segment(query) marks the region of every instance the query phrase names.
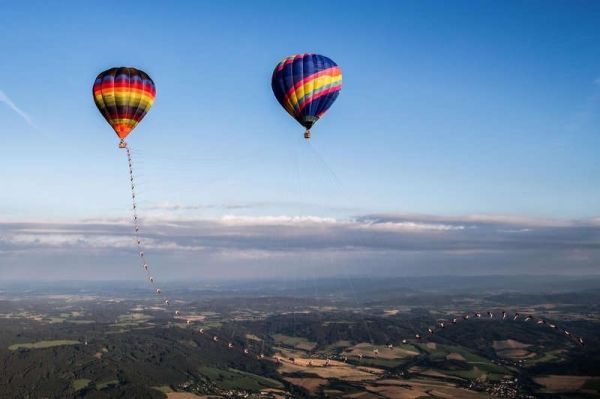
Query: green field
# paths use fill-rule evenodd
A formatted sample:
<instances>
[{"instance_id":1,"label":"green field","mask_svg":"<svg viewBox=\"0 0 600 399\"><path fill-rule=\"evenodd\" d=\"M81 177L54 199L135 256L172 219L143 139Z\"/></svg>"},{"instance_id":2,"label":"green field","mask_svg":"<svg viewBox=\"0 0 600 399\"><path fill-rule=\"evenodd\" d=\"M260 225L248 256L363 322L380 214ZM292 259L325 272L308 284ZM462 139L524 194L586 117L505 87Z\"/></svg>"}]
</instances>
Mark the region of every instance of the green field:
<instances>
[{"instance_id":1,"label":"green field","mask_svg":"<svg viewBox=\"0 0 600 399\"><path fill-rule=\"evenodd\" d=\"M13 351L21 349L42 349L60 346L76 345L82 342L71 340L49 340L47 341L41 341L33 343L23 343L10 345L8 348L9 350Z\"/></svg>"},{"instance_id":2,"label":"green field","mask_svg":"<svg viewBox=\"0 0 600 399\"><path fill-rule=\"evenodd\" d=\"M310 350L314 349L317 345L315 342L311 342L307 339L302 337L297 337L280 334L274 334L273 339L278 343L288 346L303 350Z\"/></svg>"},{"instance_id":3,"label":"green field","mask_svg":"<svg viewBox=\"0 0 600 399\"><path fill-rule=\"evenodd\" d=\"M489 380L496 381L500 380L506 375L512 374L507 368L493 363L488 359L473 353L467 349L463 347L437 344L435 349L428 347L424 344L418 346L429 355L427 356L433 360L442 360L452 353L456 353L462 356L471 369L467 370L439 370L442 372L451 375L467 379L479 379L483 377Z\"/></svg>"},{"instance_id":4,"label":"green field","mask_svg":"<svg viewBox=\"0 0 600 399\"><path fill-rule=\"evenodd\" d=\"M73 389L76 391L78 391L87 387L91 381L92 380L86 379L77 379L72 382Z\"/></svg>"},{"instance_id":5,"label":"green field","mask_svg":"<svg viewBox=\"0 0 600 399\"><path fill-rule=\"evenodd\" d=\"M259 391L266 388L283 388L283 385L279 382L275 380L239 370L231 368L225 369L210 367L200 367L199 372L218 386L225 389L243 389L251 391Z\"/></svg>"},{"instance_id":6,"label":"green field","mask_svg":"<svg viewBox=\"0 0 600 399\"><path fill-rule=\"evenodd\" d=\"M467 363L489 363L489 360L473 353L464 347L458 346L445 345L437 344L435 349L430 348L425 344L419 344L420 349L425 352L429 354L429 358L433 360L446 358L446 356L452 353L457 353L463 357Z\"/></svg>"},{"instance_id":7,"label":"green field","mask_svg":"<svg viewBox=\"0 0 600 399\"><path fill-rule=\"evenodd\" d=\"M109 387L118 385L119 383L119 381L115 379L116 380L111 380L96 384L96 388L97 390L101 390Z\"/></svg>"},{"instance_id":8,"label":"green field","mask_svg":"<svg viewBox=\"0 0 600 399\"><path fill-rule=\"evenodd\" d=\"M163 386L159 386L153 387L152 388L157 390L165 394L174 392L172 388L170 386L164 385Z\"/></svg>"},{"instance_id":9,"label":"green field","mask_svg":"<svg viewBox=\"0 0 600 399\"><path fill-rule=\"evenodd\" d=\"M557 362L563 359L561 355L565 351L561 349L559 350L555 350L546 352L536 357L531 359L527 359L526 364L528 366L532 366L541 363Z\"/></svg>"},{"instance_id":10,"label":"green field","mask_svg":"<svg viewBox=\"0 0 600 399\"><path fill-rule=\"evenodd\" d=\"M403 359L394 359L372 358L364 358L357 361L360 365L373 367L394 368L399 366L407 362Z\"/></svg>"}]
</instances>

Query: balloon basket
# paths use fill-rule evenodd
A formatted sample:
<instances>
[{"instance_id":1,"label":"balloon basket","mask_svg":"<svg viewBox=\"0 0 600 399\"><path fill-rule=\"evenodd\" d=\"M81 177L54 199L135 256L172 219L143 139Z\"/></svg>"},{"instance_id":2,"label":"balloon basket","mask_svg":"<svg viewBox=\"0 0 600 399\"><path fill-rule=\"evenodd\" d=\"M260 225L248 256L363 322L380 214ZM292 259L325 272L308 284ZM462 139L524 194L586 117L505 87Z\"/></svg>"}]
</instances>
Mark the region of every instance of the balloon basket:
<instances>
[{"instance_id":1,"label":"balloon basket","mask_svg":"<svg viewBox=\"0 0 600 399\"><path fill-rule=\"evenodd\" d=\"M304 134L304 138L307 140L309 140L311 138L311 134L310 130L307 130Z\"/></svg>"},{"instance_id":2,"label":"balloon basket","mask_svg":"<svg viewBox=\"0 0 600 399\"><path fill-rule=\"evenodd\" d=\"M127 147L127 143L123 141L120 141L119 145L117 146L122 149L123 149Z\"/></svg>"}]
</instances>

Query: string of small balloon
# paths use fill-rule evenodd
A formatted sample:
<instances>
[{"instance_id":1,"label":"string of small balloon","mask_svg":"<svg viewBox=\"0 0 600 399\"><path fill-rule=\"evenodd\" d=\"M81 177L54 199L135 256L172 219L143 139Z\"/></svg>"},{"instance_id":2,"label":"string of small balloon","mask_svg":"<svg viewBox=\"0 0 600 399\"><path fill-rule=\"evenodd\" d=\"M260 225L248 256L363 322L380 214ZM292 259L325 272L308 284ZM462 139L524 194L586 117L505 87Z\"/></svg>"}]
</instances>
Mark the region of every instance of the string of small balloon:
<instances>
[{"instance_id":1,"label":"string of small balloon","mask_svg":"<svg viewBox=\"0 0 600 399\"><path fill-rule=\"evenodd\" d=\"M151 274L150 267L145 254L140 234L140 225L137 210L137 203L135 187L135 182L132 157L130 149L123 141L121 145L125 150L127 157L130 181L130 185L132 206L132 213L134 228L134 234L139 257L147 279L158 296L165 299L162 300L167 307L171 305L170 301L162 290L158 286L156 279ZM181 315L180 310L175 310L172 316L176 319ZM218 335L214 335L212 340L219 343L220 339ZM229 342L226 346L230 349L234 348L233 342ZM195 330L200 334L204 334L205 330L202 328ZM244 347L243 352L246 354L250 354L250 350ZM189 326L192 322L189 318L185 321ZM262 352L257 356L262 359L265 355Z\"/></svg>"},{"instance_id":2,"label":"string of small balloon","mask_svg":"<svg viewBox=\"0 0 600 399\"><path fill-rule=\"evenodd\" d=\"M475 312L472 314L466 314L460 318L456 317L449 320L442 320L438 322L435 327L427 327L427 333L416 332L413 338L405 338L400 340L401 345L410 344L414 342L421 342L426 340L426 337L430 337L436 334L440 331L446 329L463 321L486 318L491 319L495 318L495 314L489 310L485 315L479 312ZM584 341L582 337L575 335L569 331L545 319L530 315L523 316L519 312L515 312L513 316L509 316L507 312L502 311L501 320L510 319L516 321L521 318L525 322L533 321L537 325L545 325L559 332L566 337L573 340L582 347L584 347ZM274 355L273 359L276 363L287 362L296 363L294 358L287 359ZM352 357L362 359L365 355L364 354L353 355L341 356L344 362ZM379 350L377 347L372 350L374 356L379 356ZM387 348L392 350L394 346L392 343L387 343ZM330 360L328 357L324 366L331 366ZM309 361L308 366L313 366L313 363Z\"/></svg>"},{"instance_id":3,"label":"string of small balloon","mask_svg":"<svg viewBox=\"0 0 600 399\"><path fill-rule=\"evenodd\" d=\"M120 145L125 149L127 157L130 181L130 185L132 206L132 213L136 245L143 269L146 275L147 280L151 285L157 296L161 297L162 301L168 307L171 305L170 301L162 290L158 286L156 279L151 275L149 263L147 261L143 246L140 233L140 226L137 208L136 188L133 167L132 155L129 147L124 142ZM178 310L173 311L173 316L176 320L181 316L181 312ZM195 330L202 335L205 332L203 328ZM213 342L218 342L219 338L216 334L213 338ZM192 322L189 318L185 321L189 326ZM227 345L230 349L234 347L231 342ZM248 354L250 353L248 349L244 349L244 353ZM260 358L264 357L261 352Z\"/></svg>"},{"instance_id":4,"label":"string of small balloon","mask_svg":"<svg viewBox=\"0 0 600 399\"><path fill-rule=\"evenodd\" d=\"M137 210L137 201L136 197L134 173L133 169L131 152L129 147L125 146L128 163L130 180L131 196L133 220L136 244L139 256L148 281L158 296L161 297L166 306L170 306L170 301L159 288L155 279L151 274L149 265L146 259L140 235L140 225ZM179 311L175 310L175 316L179 316Z\"/></svg>"},{"instance_id":5,"label":"string of small balloon","mask_svg":"<svg viewBox=\"0 0 600 399\"><path fill-rule=\"evenodd\" d=\"M127 157L130 180L133 222L137 249L140 260L148 281L154 290L157 296L161 297L162 301L168 308L171 304L170 301L159 287L156 280L151 274L149 265L145 255L140 233L140 226L137 208L136 189L131 152L128 146L125 147ZM472 318L485 318L482 313L476 312L472 314L467 314L460 318L455 318L439 321L435 327L429 327L426 335L419 332L415 333L414 340L421 341L427 336L432 336L436 333L458 323L461 320L466 321ZM546 325L558 331L562 334L578 343L580 346L584 346L583 338L575 335L569 331L559 327L555 324L541 318L536 317L532 315L528 315L522 318L524 322L533 321L538 325ZM246 355L254 355L259 359L264 359L264 341L260 352L255 351L248 347L237 348L231 341L225 340L227 348L240 350ZM219 336L213 334L212 341L216 344L224 341ZM278 363L288 360L275 356L271 359ZM173 318L178 319L180 315L180 311L176 309L173 313ZM511 317L514 322L522 316L517 312ZM491 319L494 318L494 312L487 311L487 317ZM503 310L501 318L503 320L510 316ZM405 338L400 341L403 345L409 343L409 339ZM200 328L195 331L200 334L204 334L205 330ZM393 344L389 343L386 347L393 348ZM374 349L374 354L378 355L378 349ZM187 319L187 325L191 324L191 320ZM354 356L362 359L363 355ZM325 365L330 365L328 360ZM344 356L344 361L348 358Z\"/></svg>"},{"instance_id":6,"label":"string of small balloon","mask_svg":"<svg viewBox=\"0 0 600 399\"><path fill-rule=\"evenodd\" d=\"M515 312L513 316L509 316L506 311L502 311L501 316L501 321L511 317L514 322L520 318L525 322L531 321L538 325L546 325L552 329L559 331L567 337L572 339L583 347L584 341L582 337L576 336L569 331L556 325L556 324L534 315L522 315L518 312ZM439 321L435 327L428 327L428 332L431 336L436 332L444 329L459 322L459 318L454 317L450 320L445 320ZM495 318L495 314L488 310L485 315L479 312L476 312L472 314L465 314L461 319L465 321L468 320L472 317L477 318L487 318L491 319ZM421 339L423 336L417 333L414 338Z\"/></svg>"},{"instance_id":7,"label":"string of small balloon","mask_svg":"<svg viewBox=\"0 0 600 399\"><path fill-rule=\"evenodd\" d=\"M427 333L417 332L413 338L405 338L398 341L403 345L426 341L427 337L431 337L441 331L459 323L473 319L495 319L495 314L489 310L485 315L479 312L475 312L471 314L466 314L461 317L457 317L447 320L438 321L435 327L431 327L427 328ZM583 348L584 342L583 338L575 335L569 331L560 327L548 320L531 315L524 316L517 312L513 316L509 316L507 312L503 311L500 320L508 319L514 321L521 320L525 322L533 321L537 325L545 325L554 330L560 331L561 335L573 340ZM290 362L295 364L296 362L294 358L287 359L277 355L265 358L264 349L259 353L247 347L238 348L230 342L225 345L229 350L238 350L247 355L255 356L259 359L264 359L278 363ZM364 354L352 355L341 356L344 362L353 357L359 359L363 359ZM221 338L217 335L213 335L212 339L213 343L218 344L222 342ZM326 361L322 366L331 366L330 358L328 356ZM375 348L373 352L374 357L379 355L379 349ZM392 350L395 346L391 343L387 343L387 348ZM310 360L307 365L310 367L315 365ZM204 332L201 328L198 332L202 333Z\"/></svg>"}]
</instances>

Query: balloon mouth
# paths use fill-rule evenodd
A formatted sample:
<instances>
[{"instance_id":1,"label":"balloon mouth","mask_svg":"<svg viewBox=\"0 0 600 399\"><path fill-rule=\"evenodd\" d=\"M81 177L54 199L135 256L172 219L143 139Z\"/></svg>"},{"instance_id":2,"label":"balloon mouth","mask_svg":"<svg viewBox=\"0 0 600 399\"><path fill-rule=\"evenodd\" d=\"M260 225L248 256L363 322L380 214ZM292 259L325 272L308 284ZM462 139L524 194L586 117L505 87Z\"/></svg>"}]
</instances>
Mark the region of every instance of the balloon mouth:
<instances>
[{"instance_id":1,"label":"balloon mouth","mask_svg":"<svg viewBox=\"0 0 600 399\"><path fill-rule=\"evenodd\" d=\"M313 126L319 119L319 117L310 115L306 115L297 119L300 124L308 130L310 130Z\"/></svg>"},{"instance_id":2,"label":"balloon mouth","mask_svg":"<svg viewBox=\"0 0 600 399\"><path fill-rule=\"evenodd\" d=\"M126 124L120 123L113 125L113 128L118 137L122 140L124 139L130 134L134 127Z\"/></svg>"}]
</instances>

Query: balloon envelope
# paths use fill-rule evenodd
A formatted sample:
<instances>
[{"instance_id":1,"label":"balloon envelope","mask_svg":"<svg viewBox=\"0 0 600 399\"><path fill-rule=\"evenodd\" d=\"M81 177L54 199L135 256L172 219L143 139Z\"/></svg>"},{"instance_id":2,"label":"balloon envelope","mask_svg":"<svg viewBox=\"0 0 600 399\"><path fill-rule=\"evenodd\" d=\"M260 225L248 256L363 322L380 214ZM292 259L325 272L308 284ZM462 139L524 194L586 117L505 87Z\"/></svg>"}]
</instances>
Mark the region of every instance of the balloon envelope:
<instances>
[{"instance_id":1,"label":"balloon envelope","mask_svg":"<svg viewBox=\"0 0 600 399\"><path fill-rule=\"evenodd\" d=\"M114 129L119 138L124 139L138 124L142 120L153 104L156 93L154 82L145 72L134 68L126 67L120 67L107 70L98 75L93 86L93 96L97 107L107 121Z\"/></svg>"},{"instance_id":2,"label":"balloon envelope","mask_svg":"<svg viewBox=\"0 0 600 399\"><path fill-rule=\"evenodd\" d=\"M307 53L294 55L285 58L276 66L272 76L272 89L278 101L288 113L307 129L311 128L316 121L323 116L337 98L342 87L342 75L340 67L333 61L327 57L320 55Z\"/></svg>"}]
</instances>

